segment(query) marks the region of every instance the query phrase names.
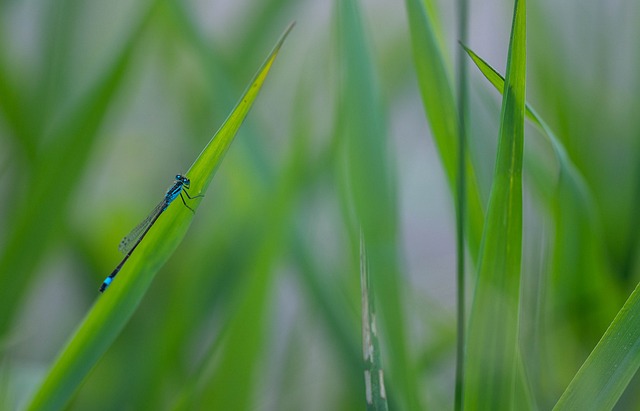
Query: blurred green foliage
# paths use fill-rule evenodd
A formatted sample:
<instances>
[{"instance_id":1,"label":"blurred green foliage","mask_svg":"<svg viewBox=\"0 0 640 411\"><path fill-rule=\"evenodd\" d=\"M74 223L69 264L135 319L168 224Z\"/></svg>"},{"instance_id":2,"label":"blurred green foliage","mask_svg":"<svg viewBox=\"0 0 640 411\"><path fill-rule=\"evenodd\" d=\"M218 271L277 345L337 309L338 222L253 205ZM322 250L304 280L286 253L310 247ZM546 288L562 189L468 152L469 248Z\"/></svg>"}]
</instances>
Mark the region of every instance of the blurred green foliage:
<instances>
[{"instance_id":1,"label":"blurred green foliage","mask_svg":"<svg viewBox=\"0 0 640 411\"><path fill-rule=\"evenodd\" d=\"M0 409L24 407L63 345L98 296L99 284L119 261L117 242L157 202L174 175L185 170L226 117L275 40L292 19L298 23L196 215L188 235L158 275L132 318L66 407L73 410L162 409L356 410L365 408L361 358L357 228L352 201L367 218L370 229L397 230L393 244L380 242L374 257L392 269L394 282L379 307L383 316L381 342L391 409L419 402L424 409L450 409L453 402L455 262L451 161L441 152L436 120L425 118L420 88L432 80L414 65L409 18L402 2L360 2L361 44L365 44L369 70L380 86L378 96L354 95L362 84L343 84L344 49L354 34L338 28L337 2L297 2L290 0L188 2L176 0L85 2L74 0L0 1L0 245ZM537 406L548 410L556 403L640 279L638 260L640 177L639 117L640 5L632 2L546 0L527 4L527 98L564 148L568 162L559 161L554 147L533 126L525 129L523 248L519 334L523 369ZM500 97L480 73L469 67L469 156L477 177L477 201L486 209L498 137ZM470 3L469 47L504 73L513 3L496 1ZM428 2L428 21L442 58L439 75L454 79L450 58L456 50L453 2ZM383 157L382 186L358 194L349 167L375 168L369 153ZM377 145L361 152L348 145L347 113L364 116L360 130L373 126ZM615 409L633 409L640 400L640 381L636 376L624 392ZM582 183L558 179L567 163ZM479 231L467 243L474 264ZM415 378L397 375L406 366L415 367ZM368 123L363 107L382 114ZM476 279L471 263L469 295ZM375 195L389 196L379 204Z\"/></svg>"}]
</instances>

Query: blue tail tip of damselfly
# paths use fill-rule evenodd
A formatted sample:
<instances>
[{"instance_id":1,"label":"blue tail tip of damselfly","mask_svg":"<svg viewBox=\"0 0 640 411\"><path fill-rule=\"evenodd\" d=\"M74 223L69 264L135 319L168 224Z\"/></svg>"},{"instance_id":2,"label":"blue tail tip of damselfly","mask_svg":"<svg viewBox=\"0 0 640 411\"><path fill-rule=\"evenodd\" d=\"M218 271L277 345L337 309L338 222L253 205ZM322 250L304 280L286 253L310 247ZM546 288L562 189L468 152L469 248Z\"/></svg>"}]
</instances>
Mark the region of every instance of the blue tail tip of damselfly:
<instances>
[{"instance_id":1,"label":"blue tail tip of damselfly","mask_svg":"<svg viewBox=\"0 0 640 411\"><path fill-rule=\"evenodd\" d=\"M103 282L99 290L102 294L103 293L111 283L113 279L111 277L107 277Z\"/></svg>"}]
</instances>

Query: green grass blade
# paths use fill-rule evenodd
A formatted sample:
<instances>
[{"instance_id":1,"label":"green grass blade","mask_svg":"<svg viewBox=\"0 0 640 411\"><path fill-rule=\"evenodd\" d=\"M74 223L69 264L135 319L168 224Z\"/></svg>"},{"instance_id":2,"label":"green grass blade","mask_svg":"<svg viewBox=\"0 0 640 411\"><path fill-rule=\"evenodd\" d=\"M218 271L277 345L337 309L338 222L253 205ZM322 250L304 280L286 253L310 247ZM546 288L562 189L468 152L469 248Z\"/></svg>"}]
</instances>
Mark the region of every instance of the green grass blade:
<instances>
[{"instance_id":1,"label":"green grass blade","mask_svg":"<svg viewBox=\"0 0 640 411\"><path fill-rule=\"evenodd\" d=\"M413 55L419 84L425 110L452 194L456 192L458 161L458 115L451 83L443 55L435 32L433 20L421 0L405 0L406 5L413 48ZM467 167L466 190L467 242L472 260L477 263L478 252L481 240L484 221L484 213L480 193L472 164L468 156L465 160Z\"/></svg>"},{"instance_id":2,"label":"green grass blade","mask_svg":"<svg viewBox=\"0 0 640 411\"><path fill-rule=\"evenodd\" d=\"M568 157L563 145L550 128L527 103L526 105L526 115L532 122L538 126L549 139L557 155L561 165L566 168L576 168ZM488 63L470 49L463 44L460 44L485 77L500 93L504 93L504 77Z\"/></svg>"},{"instance_id":3,"label":"green grass blade","mask_svg":"<svg viewBox=\"0 0 640 411\"><path fill-rule=\"evenodd\" d=\"M114 283L105 294L100 297L53 365L30 405L29 410L55 410L63 407L86 375L114 340L135 310L158 270L171 255L184 236L193 218L193 213L179 204L170 206L152 228L133 254ZM290 26L281 38L230 115L193 164L187 174L192 181L190 190L193 194L204 193L229 146L257 96L285 38L292 26ZM195 209L200 202L193 202L191 206Z\"/></svg>"},{"instance_id":4,"label":"green grass blade","mask_svg":"<svg viewBox=\"0 0 640 411\"><path fill-rule=\"evenodd\" d=\"M466 410L478 409L507 410L513 408L514 393L518 356L518 324L520 281L520 269L522 250L522 178L526 65L526 4L524 0L516 0L507 64L507 75L505 91L503 97L498 152L479 261L478 276L470 319L466 363L464 401Z\"/></svg>"},{"instance_id":5,"label":"green grass blade","mask_svg":"<svg viewBox=\"0 0 640 411\"><path fill-rule=\"evenodd\" d=\"M553 410L609 410L613 408L640 366L640 284L633 292L599 342L573 379Z\"/></svg>"},{"instance_id":6,"label":"green grass blade","mask_svg":"<svg viewBox=\"0 0 640 411\"><path fill-rule=\"evenodd\" d=\"M466 254L465 249L466 229L466 188L467 184L466 173L467 143L467 130L466 126L468 101L467 92L467 81L468 77L467 60L463 50L459 48L456 57L457 68L458 124L459 137L458 141L456 211L456 262L457 294L456 298L457 330L454 401L454 410L459 411L463 408L464 362L464 345L466 338L466 267ZM458 14L457 20L458 30L458 38L465 43L468 35L468 0L457 0Z\"/></svg>"},{"instance_id":7,"label":"green grass blade","mask_svg":"<svg viewBox=\"0 0 640 411\"><path fill-rule=\"evenodd\" d=\"M389 166L388 143L386 139L383 110L364 27L357 2L353 0L337 1L341 65L340 116L346 141L349 193L346 201L352 204L358 223L362 228L367 246L372 284L376 291L377 305L383 338L380 343L387 346L389 354L387 388L395 394L394 399L403 410L421 409L415 367L409 357L406 324L400 287L403 282L399 269L399 257L397 251L398 237L393 172ZM359 244L359 233L357 229L351 231L353 244Z\"/></svg>"},{"instance_id":8,"label":"green grass blade","mask_svg":"<svg viewBox=\"0 0 640 411\"><path fill-rule=\"evenodd\" d=\"M214 137L204 149L187 173L192 181L191 191L195 193L207 191L206 190L224 155L228 149L238 129L242 123L245 117L257 95L287 35L293 27L292 23L282 36L269 57L265 62L243 97Z\"/></svg>"},{"instance_id":9,"label":"green grass blade","mask_svg":"<svg viewBox=\"0 0 640 411\"><path fill-rule=\"evenodd\" d=\"M598 215L596 201L583 175L569 156L563 144L550 127L533 108L526 104L526 115L542 132L547 138L557 159L558 173L538 183L541 192L552 189L550 200L555 229L554 243L556 247L553 254L550 277L552 281L545 297L549 314L549 322L548 329L552 330L560 324L567 324L580 330L583 337L580 341L572 342L557 336L552 332L545 338L549 338L554 349L556 358L574 359L574 354L585 346L592 347L602 334L594 335L594 331L606 327L618 309L619 293L614 277L611 273L604 254L603 231ZM463 46L467 53L482 73L501 94L504 88L504 79L496 70L470 49ZM545 367L546 378L557 379L562 377L554 376L561 369L579 365L574 363L560 363L556 360L552 367ZM594 302L587 307L580 305L576 308L572 301L584 300Z\"/></svg>"},{"instance_id":10,"label":"green grass blade","mask_svg":"<svg viewBox=\"0 0 640 411\"><path fill-rule=\"evenodd\" d=\"M363 235L360 231L360 274L362 317L362 327L363 351L365 368L364 372L365 382L366 406L368 411L384 411L388 410L384 381L384 377L380 349L377 332L375 304L375 294L371 285L366 248Z\"/></svg>"},{"instance_id":11,"label":"green grass blade","mask_svg":"<svg viewBox=\"0 0 640 411\"><path fill-rule=\"evenodd\" d=\"M253 409L252 396L255 391L257 373L261 363L261 357L266 344L268 323L266 315L269 311L269 298L271 294L273 279L272 265L278 247L282 244L283 224L279 230L270 231L254 259L256 266L249 271L240 291L239 301L236 301L232 317L227 325L221 347L210 350L207 361L209 365L201 375L198 384L201 390L190 399L191 404L185 409L216 410L234 409L240 411ZM213 368L213 373L209 372Z\"/></svg>"}]
</instances>

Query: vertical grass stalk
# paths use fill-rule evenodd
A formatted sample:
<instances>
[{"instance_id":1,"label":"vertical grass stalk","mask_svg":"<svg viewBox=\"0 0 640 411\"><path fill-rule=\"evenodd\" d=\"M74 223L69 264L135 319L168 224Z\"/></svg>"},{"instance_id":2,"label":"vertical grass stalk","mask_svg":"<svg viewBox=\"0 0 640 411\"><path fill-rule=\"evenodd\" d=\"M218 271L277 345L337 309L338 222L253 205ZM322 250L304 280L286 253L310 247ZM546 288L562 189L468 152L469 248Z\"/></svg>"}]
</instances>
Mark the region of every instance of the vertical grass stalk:
<instances>
[{"instance_id":1,"label":"vertical grass stalk","mask_svg":"<svg viewBox=\"0 0 640 411\"><path fill-rule=\"evenodd\" d=\"M357 0L337 1L341 69L340 112L341 129L345 136L349 185L348 201L352 203L356 218L367 244L370 278L375 287L382 335L389 354L387 366L388 386L393 387L393 402L397 401L399 409L410 410L421 409L417 374L409 346L408 330L403 301L403 279L400 268L400 258L397 247L398 241L398 223L394 175L388 154L388 143L385 132L384 111L371 56L369 44ZM358 233L356 228L353 232L353 245L358 245Z\"/></svg>"},{"instance_id":2,"label":"vertical grass stalk","mask_svg":"<svg viewBox=\"0 0 640 411\"><path fill-rule=\"evenodd\" d=\"M480 252L477 281L469 325L465 366L464 408L470 410L511 410L514 404L516 381L521 376L516 372L519 355L518 344L521 264L522 248L522 180L526 71L526 0L515 0L513 21L507 61L507 75L502 104L499 142L493 181Z\"/></svg>"},{"instance_id":3,"label":"vertical grass stalk","mask_svg":"<svg viewBox=\"0 0 640 411\"><path fill-rule=\"evenodd\" d=\"M466 154L466 137L465 118L467 106L467 81L466 58L463 47L458 47L457 58L458 123L459 121L458 132L459 139L458 148L458 161L456 208L456 225L457 235L456 242L457 264L457 330L456 353L455 393L454 402L454 409L458 411L462 409L464 374L465 312L466 308L465 299L465 237L466 182L465 164ZM467 36L468 4L467 0L458 0L458 40L466 44Z\"/></svg>"}]
</instances>

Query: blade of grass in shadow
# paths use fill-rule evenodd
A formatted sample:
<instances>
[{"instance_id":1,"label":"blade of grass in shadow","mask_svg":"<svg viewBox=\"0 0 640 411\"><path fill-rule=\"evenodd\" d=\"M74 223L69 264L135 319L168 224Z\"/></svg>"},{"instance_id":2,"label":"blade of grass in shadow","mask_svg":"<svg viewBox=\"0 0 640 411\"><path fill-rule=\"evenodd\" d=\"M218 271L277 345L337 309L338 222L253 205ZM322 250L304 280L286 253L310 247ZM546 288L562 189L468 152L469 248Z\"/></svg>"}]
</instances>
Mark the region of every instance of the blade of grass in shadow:
<instances>
[{"instance_id":1,"label":"blade of grass in shadow","mask_svg":"<svg viewBox=\"0 0 640 411\"><path fill-rule=\"evenodd\" d=\"M41 41L44 45L39 69L41 74L35 89L36 94L32 105L36 122L36 127L42 128L49 124L53 116L62 104L68 92L70 82L74 80L71 74L70 66L73 60L71 51L72 47L73 34L79 30L78 25L82 21L80 13L82 1L76 0L55 1L46 5L47 9L43 16L41 36Z\"/></svg>"},{"instance_id":2,"label":"blade of grass in shadow","mask_svg":"<svg viewBox=\"0 0 640 411\"><path fill-rule=\"evenodd\" d=\"M16 82L19 77L15 76L7 76L11 68L5 63L4 56L0 56L0 110L4 113L14 135L18 144L22 146L29 162L33 163L37 161L38 145L43 136L42 131L45 125L50 124L44 113L53 107L60 107L62 92L52 93L61 90L68 84L62 78L61 74L69 72L67 65L71 60L66 56L69 50L71 34L77 28L76 24L80 21L76 14L79 9L78 5L70 1L48 3L39 23L42 28L40 41L43 45L41 58L37 65L40 74L34 84L28 84L34 88L30 89L27 85Z\"/></svg>"},{"instance_id":3,"label":"blade of grass in shadow","mask_svg":"<svg viewBox=\"0 0 640 411\"><path fill-rule=\"evenodd\" d=\"M354 310L348 309L349 301L340 290L341 283L333 280L327 271L330 270L324 262L317 261L316 245L305 232L314 228L296 226L290 242L290 249L297 267L296 274L305 290L305 294L315 309L314 312L322 313L322 320L331 334L339 356L339 360L350 371L346 379L351 386L347 389L359 394L364 391L364 381L361 377L362 373L362 363L359 359L360 343L357 331L357 317L344 314ZM296 112L293 116L296 132L295 141L310 140L314 122L320 121L314 108L305 103L311 99L313 91L309 88L313 81L323 81L315 77L317 73L311 69L316 62L308 61L308 68L309 78L302 78L298 85ZM319 157L312 156L306 151L303 171L307 177L304 181L307 188L320 184L328 171L334 169L338 157L337 152L340 147L341 137L337 131L338 127L334 122L333 130L327 131L329 143ZM342 224L336 220L335 225Z\"/></svg>"},{"instance_id":4,"label":"blade of grass in shadow","mask_svg":"<svg viewBox=\"0 0 640 411\"><path fill-rule=\"evenodd\" d=\"M472 410L477 409L508 410L513 408L514 391L517 375L518 347L518 329L521 257L522 253L522 178L526 65L526 1L516 0L514 6L513 22L507 64L507 77L501 112L500 135L497 158L480 253L477 282L470 316L465 373L464 399L465 409Z\"/></svg>"},{"instance_id":5,"label":"blade of grass in shadow","mask_svg":"<svg viewBox=\"0 0 640 411\"><path fill-rule=\"evenodd\" d=\"M30 405L29 410L53 410L62 408L86 375L115 338L134 312L156 273L173 252L184 236L193 218L193 214L185 207L169 206L148 233L122 270L117 280L98 301L87 315L68 344L56 360ZM244 119L260 90L284 40L293 26L289 26L254 78L249 87L227 119L195 161L187 173L191 181L191 193L204 193ZM200 204L193 201L191 207L195 209Z\"/></svg>"},{"instance_id":6,"label":"blade of grass in shadow","mask_svg":"<svg viewBox=\"0 0 640 411\"><path fill-rule=\"evenodd\" d=\"M22 199L22 203L14 204L15 213L11 217L6 244L0 255L0 268L3 272L0 276L0 335L4 335L12 320L14 312L35 268L53 236L59 231L64 231L60 227L68 207L69 201L77 182L82 175L81 171L89 158L89 154L97 139L99 129L112 102L123 84L125 76L132 62L133 52L146 25L154 9L153 4L142 17L112 63L67 118L65 123L57 129L47 139L51 143L41 150L42 156L38 160L29 185L28 196ZM22 250L29 250L27 258Z\"/></svg>"},{"instance_id":7,"label":"blade of grass in shadow","mask_svg":"<svg viewBox=\"0 0 640 411\"><path fill-rule=\"evenodd\" d=\"M388 410L384 381L384 376L377 332L375 304L375 295L370 280L368 262L364 237L360 230L360 274L362 321L362 330L363 348L366 403L367 411L384 411Z\"/></svg>"},{"instance_id":8,"label":"blade of grass in shadow","mask_svg":"<svg viewBox=\"0 0 640 411\"><path fill-rule=\"evenodd\" d=\"M401 297L401 283L406 280L400 275L399 258L397 253L398 235L393 173L389 166L388 147L384 130L383 112L363 23L356 0L337 1L341 79L339 118L345 140L348 172L348 200L353 205L358 225L362 227L368 252L371 281L376 291L377 305L383 338L382 343L387 345L389 354L387 386L392 389L400 409L411 410L421 409L415 365L410 359L407 337L406 320ZM359 230L352 230L352 244L359 244Z\"/></svg>"},{"instance_id":9,"label":"blade of grass in shadow","mask_svg":"<svg viewBox=\"0 0 640 411\"><path fill-rule=\"evenodd\" d=\"M239 293L231 309L232 314L220 343L221 347L215 347L219 342L215 342L206 359L208 365L200 375L197 384L198 388L188 403L187 410L199 409L203 410L218 409L250 410L255 406L252 401L256 389L258 369L264 363L261 359L268 335L266 315L269 311L269 307L274 271L272 267L282 245L287 225L282 219L287 217L288 206L276 211L280 216L268 222L268 228L259 230L267 234L252 259L253 264L238 291ZM268 211L265 211L265 215L274 215Z\"/></svg>"},{"instance_id":10,"label":"blade of grass in shadow","mask_svg":"<svg viewBox=\"0 0 640 411\"><path fill-rule=\"evenodd\" d=\"M340 361L348 365L351 371L349 381L361 381L362 364L359 360L359 345L358 336L354 329L354 324L345 313L349 311L349 304L343 299L339 298L340 294L336 287L331 284L326 280L327 274L322 263L316 261L312 252L312 246L308 244L303 233L297 230L291 243L295 259L300 268L300 278L307 290L306 292L320 311L324 313L323 320L327 325L338 345L341 354Z\"/></svg>"},{"instance_id":11,"label":"blade of grass in shadow","mask_svg":"<svg viewBox=\"0 0 640 411\"><path fill-rule=\"evenodd\" d=\"M458 143L458 114L451 83L435 31L433 20L421 0L405 0L407 10L416 71L425 110L443 166L451 192L456 194L459 150ZM468 155L465 159L466 167L466 192L467 242L471 257L477 266L478 249L480 245L484 221L484 213L479 190L474 170Z\"/></svg>"},{"instance_id":12,"label":"blade of grass in shadow","mask_svg":"<svg viewBox=\"0 0 640 411\"><path fill-rule=\"evenodd\" d=\"M20 90L21 86L17 78L14 77L2 51L0 51L0 111L3 115L8 129L7 137L11 138L13 143L21 147L28 160L33 163L36 153L36 131L32 120L29 114L29 107L24 97L24 92Z\"/></svg>"},{"instance_id":13,"label":"blade of grass in shadow","mask_svg":"<svg viewBox=\"0 0 640 411\"><path fill-rule=\"evenodd\" d=\"M584 363L567 388L553 410L609 410L613 408L640 366L640 285L638 285L611 324L600 341Z\"/></svg>"}]
</instances>

